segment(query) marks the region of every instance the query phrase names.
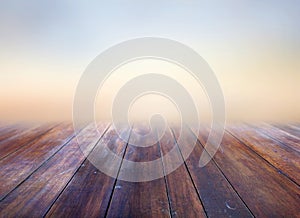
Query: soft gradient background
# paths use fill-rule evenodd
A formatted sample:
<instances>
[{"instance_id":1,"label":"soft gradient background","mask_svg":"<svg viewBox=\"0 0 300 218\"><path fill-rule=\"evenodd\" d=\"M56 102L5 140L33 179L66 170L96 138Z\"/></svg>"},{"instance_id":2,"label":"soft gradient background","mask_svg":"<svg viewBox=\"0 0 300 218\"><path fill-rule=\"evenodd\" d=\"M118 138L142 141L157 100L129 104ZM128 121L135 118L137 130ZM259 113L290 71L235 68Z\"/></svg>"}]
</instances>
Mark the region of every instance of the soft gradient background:
<instances>
[{"instance_id":1,"label":"soft gradient background","mask_svg":"<svg viewBox=\"0 0 300 218\"><path fill-rule=\"evenodd\" d=\"M129 0L117 1L98 1L30 0L26 1L2 0L0 6L0 120L9 121L47 121L68 120L72 119L72 103L76 85L86 66L103 50L115 44L128 39L147 36L164 37L179 41L193 48L208 62L215 72L224 91L228 121L268 121L287 122L300 121L300 1L252 0L196 1L192 0L158 1ZM103 98L109 100L109 88ZM153 104L151 97L148 104ZM141 110L140 106L135 106Z\"/></svg>"}]
</instances>

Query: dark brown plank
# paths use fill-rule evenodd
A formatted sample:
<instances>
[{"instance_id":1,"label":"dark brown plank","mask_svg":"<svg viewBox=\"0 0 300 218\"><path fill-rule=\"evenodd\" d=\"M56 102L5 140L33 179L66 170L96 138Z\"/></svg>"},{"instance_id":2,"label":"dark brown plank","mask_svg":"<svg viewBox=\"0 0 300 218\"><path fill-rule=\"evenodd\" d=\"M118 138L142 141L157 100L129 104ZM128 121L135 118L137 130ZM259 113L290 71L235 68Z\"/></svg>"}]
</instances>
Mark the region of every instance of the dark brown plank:
<instances>
[{"instance_id":1,"label":"dark brown plank","mask_svg":"<svg viewBox=\"0 0 300 218\"><path fill-rule=\"evenodd\" d=\"M198 141L195 146L193 151L187 159L186 162L188 168L202 201L205 210L208 217L253 217L251 213L247 207L235 191L232 186L224 176L222 172L213 160L208 163L205 167L199 167L199 160L202 153L206 152L202 146ZM182 133L183 137L182 143L178 144L182 151L184 146L190 146L194 143L195 137L190 130L184 129ZM174 128L174 133L177 139L179 135L178 130Z\"/></svg>"},{"instance_id":2,"label":"dark brown plank","mask_svg":"<svg viewBox=\"0 0 300 218\"><path fill-rule=\"evenodd\" d=\"M297 137L299 140L300 138L300 128L297 127L292 125L286 124L272 124L272 126L276 126L274 127L278 128L292 136Z\"/></svg>"},{"instance_id":3,"label":"dark brown plank","mask_svg":"<svg viewBox=\"0 0 300 218\"><path fill-rule=\"evenodd\" d=\"M166 176L167 189L169 198L170 205L172 217L206 217L206 215L201 202L185 164L184 163L178 147L172 134L168 128L164 135L161 139L159 145L160 145L163 158L164 173L169 172L169 169L174 169L177 165L176 163L183 163L175 171L170 174ZM174 153L174 155L164 156L173 148L177 150ZM173 154L172 152L168 154Z\"/></svg>"},{"instance_id":4,"label":"dark brown plank","mask_svg":"<svg viewBox=\"0 0 300 218\"><path fill-rule=\"evenodd\" d=\"M249 148L231 135L226 132L221 145L222 149L218 151L214 157L214 159L235 189L255 216L260 217L295 217L299 216L300 200L299 202L300 190L298 186L279 172ZM202 129L199 135L199 139L203 144L207 141L208 129Z\"/></svg>"},{"instance_id":5,"label":"dark brown plank","mask_svg":"<svg viewBox=\"0 0 300 218\"><path fill-rule=\"evenodd\" d=\"M0 159L2 159L12 153L19 149L20 149L24 146L27 146L28 144L33 142L39 139L39 137L46 133L56 126L58 125L56 124L46 124L44 125L25 130L20 129L16 132L14 136L12 136L9 138L0 142Z\"/></svg>"},{"instance_id":6,"label":"dark brown plank","mask_svg":"<svg viewBox=\"0 0 300 218\"><path fill-rule=\"evenodd\" d=\"M261 133L260 128L254 127L244 124L240 124L237 126L234 125L226 127L230 132L244 143L254 151L266 160L272 165L285 174L292 180L299 185L300 183L300 153L296 152L289 147L279 143L265 134Z\"/></svg>"},{"instance_id":7,"label":"dark brown plank","mask_svg":"<svg viewBox=\"0 0 300 218\"><path fill-rule=\"evenodd\" d=\"M169 205L166 190L164 178L160 178L152 181L144 182L131 182L123 181L118 179L112 196L107 215L109 217L170 217ZM136 162L145 162L159 158L160 158L160 153L158 143L149 147L138 147L134 146L129 143L124 157L128 160ZM146 168L142 171L134 171L136 178L142 178L147 173ZM163 175L162 163L156 169L159 174ZM127 172L123 164L122 164L119 176ZM138 140L134 142L142 146L148 141ZM145 129L141 126L134 129L136 131L143 133Z\"/></svg>"},{"instance_id":8,"label":"dark brown plank","mask_svg":"<svg viewBox=\"0 0 300 218\"><path fill-rule=\"evenodd\" d=\"M73 135L73 127L69 124L62 124L50 130L47 134L43 135L33 142L26 146L18 150L0 161L0 198L1 200L18 185L23 181L44 163L48 159L63 146L66 142L70 140Z\"/></svg>"},{"instance_id":9,"label":"dark brown plank","mask_svg":"<svg viewBox=\"0 0 300 218\"><path fill-rule=\"evenodd\" d=\"M104 217L107 209L111 194L114 188L115 181L116 179L106 175L100 171L87 159L86 159L67 187L55 203L47 215L47 217ZM112 127L104 136L97 145L95 149L103 150L106 148L111 149L116 155L122 156L125 150L126 142L122 141L114 129ZM129 137L129 130L126 130L125 134Z\"/></svg>"},{"instance_id":10,"label":"dark brown plank","mask_svg":"<svg viewBox=\"0 0 300 218\"><path fill-rule=\"evenodd\" d=\"M46 162L17 188L8 195L0 204L1 216L12 217L41 217L45 214L76 171L84 160L85 158L81 149L88 153L94 147L102 133L106 129L104 124L100 130L100 136L97 131L93 131L88 127L79 133L79 137L83 137L84 142L79 149L76 137L73 139Z\"/></svg>"}]
</instances>

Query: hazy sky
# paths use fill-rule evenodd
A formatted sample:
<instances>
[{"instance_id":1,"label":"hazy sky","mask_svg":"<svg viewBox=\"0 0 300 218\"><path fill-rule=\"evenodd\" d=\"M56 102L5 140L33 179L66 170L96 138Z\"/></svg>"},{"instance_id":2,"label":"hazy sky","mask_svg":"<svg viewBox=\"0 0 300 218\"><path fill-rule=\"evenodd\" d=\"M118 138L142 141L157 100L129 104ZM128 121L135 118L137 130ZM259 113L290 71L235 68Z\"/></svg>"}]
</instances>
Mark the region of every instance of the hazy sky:
<instances>
[{"instance_id":1,"label":"hazy sky","mask_svg":"<svg viewBox=\"0 0 300 218\"><path fill-rule=\"evenodd\" d=\"M30 0L26 1L2 0L0 4L0 120L49 120L72 119L72 101L77 82L85 68L99 53L113 45L128 39L149 36L169 38L183 43L195 49L209 64L215 72L223 89L226 103L227 120L286 120L291 121L300 120L300 9L300 1L251 0L211 1L178 0L170 1L132 1L128 0L118 1L69 1L57 0L47 1Z\"/></svg>"}]
</instances>

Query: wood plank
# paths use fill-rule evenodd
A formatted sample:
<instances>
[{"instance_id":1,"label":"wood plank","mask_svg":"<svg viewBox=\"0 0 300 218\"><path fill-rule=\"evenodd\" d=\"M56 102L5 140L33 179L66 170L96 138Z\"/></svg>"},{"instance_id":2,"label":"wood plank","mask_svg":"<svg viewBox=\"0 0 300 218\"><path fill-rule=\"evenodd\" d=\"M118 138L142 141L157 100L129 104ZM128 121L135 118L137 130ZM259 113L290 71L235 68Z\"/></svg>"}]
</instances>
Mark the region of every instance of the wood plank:
<instances>
[{"instance_id":1,"label":"wood plank","mask_svg":"<svg viewBox=\"0 0 300 218\"><path fill-rule=\"evenodd\" d=\"M278 128L292 136L297 137L299 140L300 138L300 128L296 127L292 125L286 124L271 124L271 125L276 127L277 128Z\"/></svg>"},{"instance_id":2,"label":"wood plank","mask_svg":"<svg viewBox=\"0 0 300 218\"><path fill-rule=\"evenodd\" d=\"M300 183L300 153L296 152L289 147L279 143L265 134L261 133L260 128L254 127L244 124L240 124L237 126L234 125L226 127L230 132L263 158L268 161L271 165L275 167L293 181L299 185Z\"/></svg>"},{"instance_id":3,"label":"wood plank","mask_svg":"<svg viewBox=\"0 0 300 218\"><path fill-rule=\"evenodd\" d=\"M199 160L202 153L206 152L201 144L197 141L193 151L187 159L186 162L188 168L204 206L205 211L208 217L253 217L252 214L223 174L219 167L213 160L208 163L205 167L199 167ZM178 144L182 151L184 146L192 146L196 136L192 134L190 130L183 129L182 136L183 138L182 143ZM180 134L177 128L174 129L174 134L177 140Z\"/></svg>"},{"instance_id":4,"label":"wood plank","mask_svg":"<svg viewBox=\"0 0 300 218\"><path fill-rule=\"evenodd\" d=\"M131 182L123 181L118 179L115 186L107 214L107 217L170 217L169 205L166 190L164 178L160 178L152 181L144 182ZM137 147L129 143L125 153L125 159L136 162L146 162L160 158L160 150L157 144L147 147ZM141 178L149 171L143 170L134 172L137 178ZM137 139L135 142L142 146L148 143L148 140ZM145 128L141 126L134 128L134 131L146 132ZM127 172L127 168L122 164L119 175ZM159 174L163 175L162 163L156 169Z\"/></svg>"},{"instance_id":5,"label":"wood plank","mask_svg":"<svg viewBox=\"0 0 300 218\"><path fill-rule=\"evenodd\" d=\"M89 126L79 133L78 137L82 137L83 141L80 148L79 148L76 137L73 139L46 162L17 188L8 195L0 204L1 216L12 217L43 217L45 214L77 170L85 158L85 157L81 149L88 153L95 145L106 128L106 124L99 128L100 132L100 137L97 131L92 131Z\"/></svg>"},{"instance_id":6,"label":"wood plank","mask_svg":"<svg viewBox=\"0 0 300 218\"><path fill-rule=\"evenodd\" d=\"M53 206L46 217L104 217L106 212L116 179L106 175L100 171L87 159L86 159L72 180ZM96 149L103 150L106 148L111 149L116 154L122 157L126 147L126 142L121 140L115 130L111 127L109 131L104 136L96 146ZM130 130L127 130L123 132L128 139Z\"/></svg>"},{"instance_id":7,"label":"wood plank","mask_svg":"<svg viewBox=\"0 0 300 218\"><path fill-rule=\"evenodd\" d=\"M282 131L277 128L273 127L269 125L263 124L259 124L261 125L253 125L254 128L260 131L266 135L270 137L284 145L289 147L300 153L300 139L299 139L296 137L294 137Z\"/></svg>"},{"instance_id":8,"label":"wood plank","mask_svg":"<svg viewBox=\"0 0 300 218\"><path fill-rule=\"evenodd\" d=\"M164 135L160 140L159 145L160 146L163 159L164 173L169 171L169 169L174 169L177 164L182 163L182 165L173 172L166 176L167 190L170 204L171 212L172 217L206 217L206 215L201 202L185 164L183 158L170 130L168 128ZM173 147L176 151L173 155L165 156Z\"/></svg>"},{"instance_id":9,"label":"wood plank","mask_svg":"<svg viewBox=\"0 0 300 218\"><path fill-rule=\"evenodd\" d=\"M0 143L1 145L2 141L9 139L9 138L19 134L26 130L30 128L32 128L32 126L26 125L28 126L15 124L14 125L2 126L0 128Z\"/></svg>"},{"instance_id":10,"label":"wood plank","mask_svg":"<svg viewBox=\"0 0 300 218\"><path fill-rule=\"evenodd\" d=\"M0 160L2 159L21 148L28 145L39 139L39 137L46 133L56 126L58 125L56 124L47 124L43 125L31 128L25 131L21 129L15 133L15 135L10 137L7 139L0 142Z\"/></svg>"},{"instance_id":11,"label":"wood plank","mask_svg":"<svg viewBox=\"0 0 300 218\"><path fill-rule=\"evenodd\" d=\"M288 179L265 161L249 148L231 135L226 132L224 135L222 143L222 149L218 151L214 157L214 159L240 196L255 216L260 217L295 217L299 216L300 200L299 202L300 190L298 186ZM200 143L206 143L208 132L208 128L202 128L199 137Z\"/></svg>"},{"instance_id":12,"label":"wood plank","mask_svg":"<svg viewBox=\"0 0 300 218\"><path fill-rule=\"evenodd\" d=\"M18 150L0 161L0 198L1 200L10 192L23 181L29 176L37 169L48 159L54 154L67 142L73 137L73 127L69 124L62 124L50 130L47 134L43 135L28 145Z\"/></svg>"}]
</instances>

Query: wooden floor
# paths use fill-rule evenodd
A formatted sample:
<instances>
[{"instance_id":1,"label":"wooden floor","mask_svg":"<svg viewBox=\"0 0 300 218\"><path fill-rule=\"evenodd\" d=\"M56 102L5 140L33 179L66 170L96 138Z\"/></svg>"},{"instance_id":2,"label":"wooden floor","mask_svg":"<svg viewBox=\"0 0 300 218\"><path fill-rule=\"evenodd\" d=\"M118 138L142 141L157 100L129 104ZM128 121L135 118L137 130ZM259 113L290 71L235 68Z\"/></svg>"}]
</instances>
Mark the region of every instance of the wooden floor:
<instances>
[{"instance_id":1,"label":"wooden floor","mask_svg":"<svg viewBox=\"0 0 300 218\"><path fill-rule=\"evenodd\" d=\"M289 125L271 124L250 125L246 124L228 125L220 148L211 162L202 169L198 165L200 155L205 151L204 147L209 129L202 127L198 139L198 143L189 157L176 171L162 178L149 182L136 183L123 181L109 177L102 173L87 160L78 146L73 130L72 125L63 123L38 126L20 124L16 125L10 125L0 124L0 217L182 217L300 217L300 124L294 124ZM87 152L91 151L96 145L107 146L118 155L131 161L146 161L159 158L175 145L178 149L178 161L182 158L180 143L176 144L176 130L165 135L157 145L145 148L138 148L126 142L120 142L114 129L107 124L99 124L99 132L94 132L88 127L80 131L85 136L84 144ZM162 164L160 170L164 173L168 163L162 157ZM187 137L195 137L194 133L190 130L185 130ZM119 167L122 171L122 161Z\"/></svg>"}]
</instances>

